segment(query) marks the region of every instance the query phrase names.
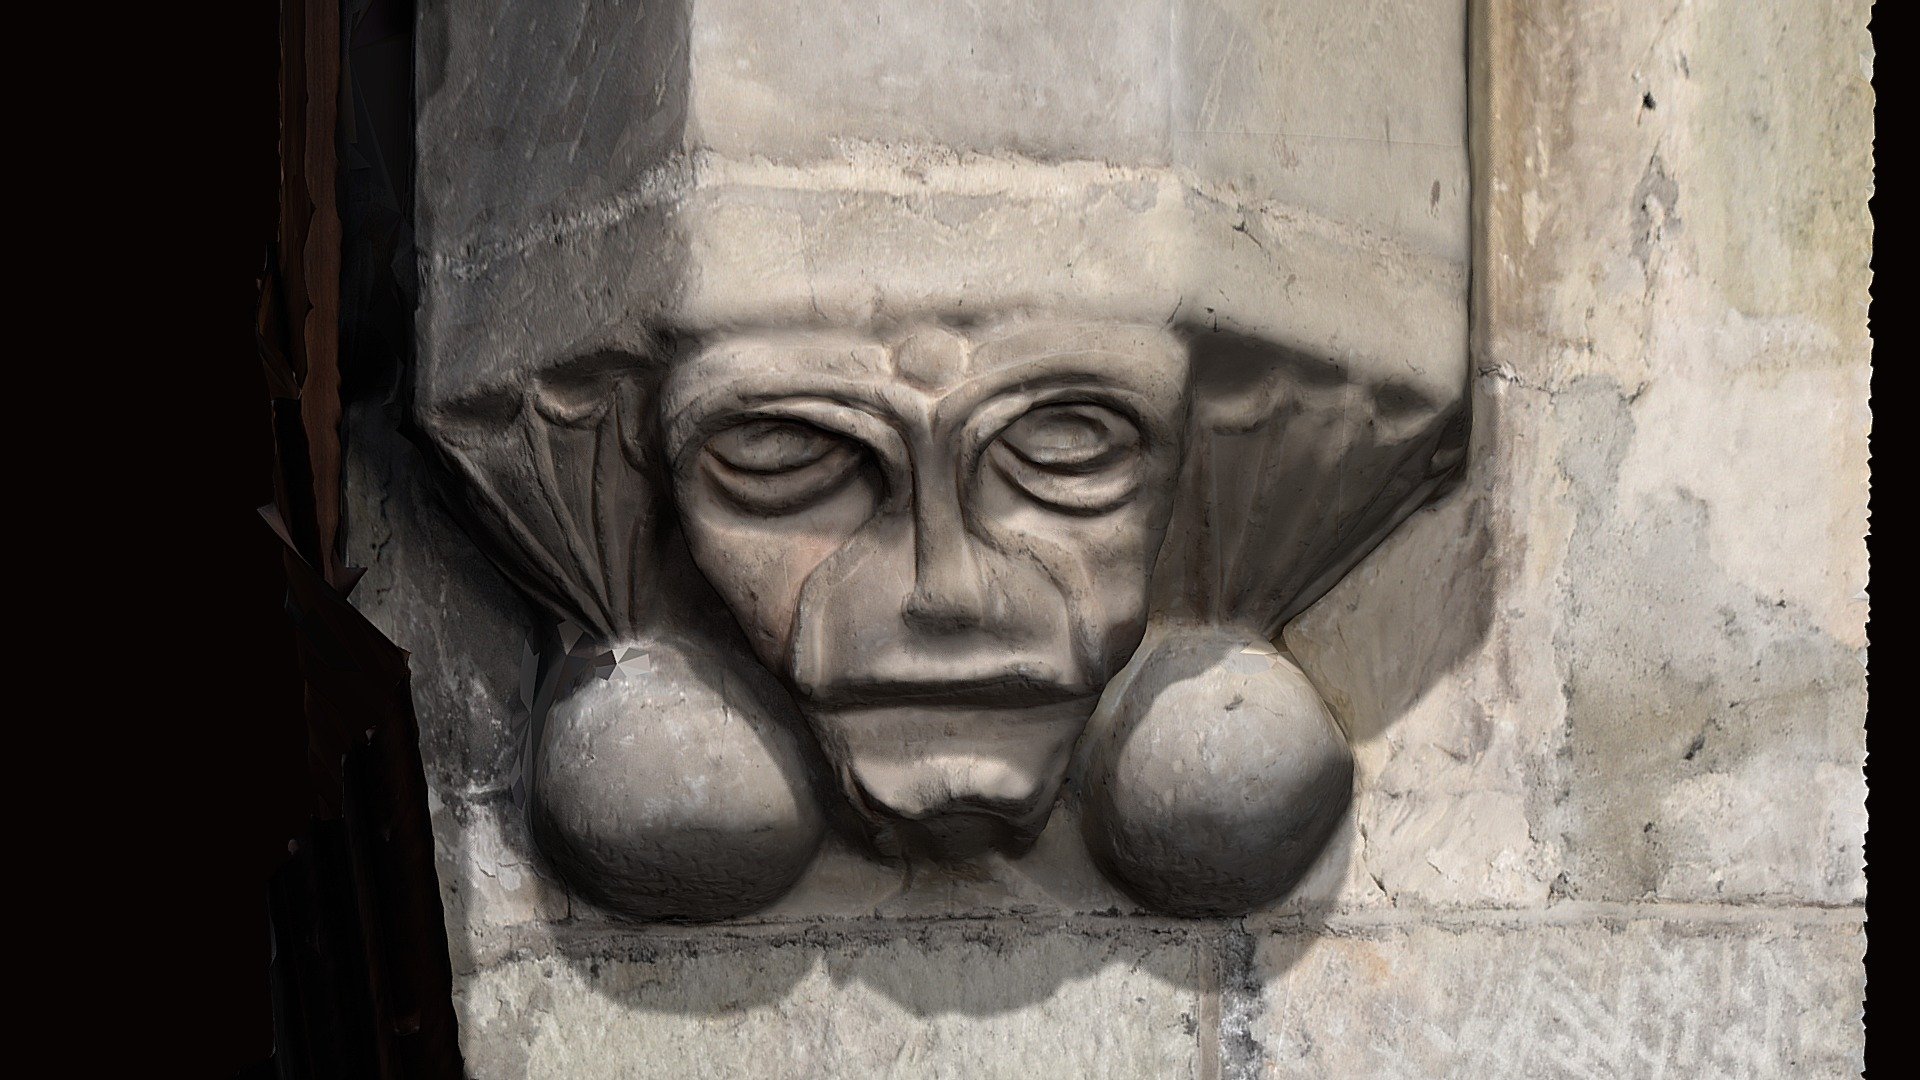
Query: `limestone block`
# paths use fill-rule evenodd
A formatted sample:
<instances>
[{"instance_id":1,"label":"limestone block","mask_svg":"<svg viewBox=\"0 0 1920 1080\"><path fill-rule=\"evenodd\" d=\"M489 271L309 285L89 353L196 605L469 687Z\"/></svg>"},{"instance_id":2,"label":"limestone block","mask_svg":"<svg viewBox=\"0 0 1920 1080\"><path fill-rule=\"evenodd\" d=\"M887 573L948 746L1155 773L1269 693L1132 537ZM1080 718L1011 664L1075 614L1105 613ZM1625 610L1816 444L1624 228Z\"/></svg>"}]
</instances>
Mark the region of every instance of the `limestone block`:
<instances>
[{"instance_id":1,"label":"limestone block","mask_svg":"<svg viewBox=\"0 0 1920 1080\"><path fill-rule=\"evenodd\" d=\"M691 141L725 154L797 160L830 156L850 142L917 143L967 151L1007 151L1034 158L1164 161L1168 150L1174 60L1168 48L1170 0L1122 0L1089 8L1011 0L931 7L906 0L800 6L757 0L695 0L691 5Z\"/></svg>"},{"instance_id":2,"label":"limestone block","mask_svg":"<svg viewBox=\"0 0 1920 1080\"><path fill-rule=\"evenodd\" d=\"M510 928L567 921L574 905L563 886L533 851L523 814L507 800L497 796L473 802L429 791L429 808L434 827L435 862L450 945L457 970L467 970Z\"/></svg>"},{"instance_id":3,"label":"limestone block","mask_svg":"<svg viewBox=\"0 0 1920 1080\"><path fill-rule=\"evenodd\" d=\"M1457 500L1418 514L1286 633L1287 642L1355 739L1364 865L1399 904L1530 906L1548 898L1849 903L1862 898L1866 462L1871 92L1866 7L1708 4L1669 9L1585 4L1545 18L1513 4L1489 9L1485 55L1486 246L1476 270L1480 339L1467 479Z\"/></svg>"},{"instance_id":4,"label":"limestone block","mask_svg":"<svg viewBox=\"0 0 1920 1080\"><path fill-rule=\"evenodd\" d=\"M801 936L677 939L654 936L580 943L577 956L561 952L510 960L468 977L457 991L463 1049L470 1074L480 1079L753 1078L807 1080L828 1076L1026 1080L1036 1076L1195 1077L1201 1031L1200 966L1191 943L1179 937L951 928L914 929L886 937L841 936L825 930Z\"/></svg>"},{"instance_id":5,"label":"limestone block","mask_svg":"<svg viewBox=\"0 0 1920 1080\"><path fill-rule=\"evenodd\" d=\"M1264 938L1255 953L1252 979L1260 988L1235 1075L1287 1078L1369 1077L1373 1080L1639 1078L1668 1077L1842 1079L1862 1070L1863 933L1856 916L1799 920L1791 916L1724 919L1680 915L1556 923L1539 920L1365 929L1335 936L1277 935Z\"/></svg>"},{"instance_id":6,"label":"limestone block","mask_svg":"<svg viewBox=\"0 0 1920 1080\"><path fill-rule=\"evenodd\" d=\"M1668 13L1631 5L1586 6L1553 29L1510 13L1491 22L1492 160L1483 373L1506 388L1489 398L1514 419L1477 413L1476 422L1526 435L1492 454L1492 475L1513 515L1495 534L1523 538L1523 568L1501 617L1517 621L1499 678L1534 715L1558 714L1545 732L1551 755L1529 783L1531 826L1564 860L1558 889L1581 898L1857 900L1862 894L1865 554L1868 198L1872 123L1866 5L1850 2L1803 13L1788 5L1702 5Z\"/></svg>"},{"instance_id":7,"label":"limestone block","mask_svg":"<svg viewBox=\"0 0 1920 1080\"><path fill-rule=\"evenodd\" d=\"M1465 253L1468 198L1466 84L1455 62L1435 43L1466 41L1467 5L1384 0L1207 0L1173 4L1177 70L1210 74L1175 83L1172 138L1177 160L1233 189L1303 208L1378 235L1402 237L1415 249L1458 257ZM1244 67L1242 57L1283 52L1285 60Z\"/></svg>"}]
</instances>

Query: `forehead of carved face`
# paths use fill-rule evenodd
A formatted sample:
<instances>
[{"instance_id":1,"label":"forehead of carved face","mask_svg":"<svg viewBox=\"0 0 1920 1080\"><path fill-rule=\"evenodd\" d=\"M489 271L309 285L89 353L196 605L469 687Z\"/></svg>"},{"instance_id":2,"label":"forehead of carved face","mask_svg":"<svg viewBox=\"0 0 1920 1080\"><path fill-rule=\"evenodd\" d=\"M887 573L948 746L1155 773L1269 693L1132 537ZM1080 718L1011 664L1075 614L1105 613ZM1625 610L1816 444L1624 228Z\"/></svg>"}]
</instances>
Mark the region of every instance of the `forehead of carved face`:
<instances>
[{"instance_id":1,"label":"forehead of carved face","mask_svg":"<svg viewBox=\"0 0 1920 1080\"><path fill-rule=\"evenodd\" d=\"M923 325L888 334L816 331L742 332L706 339L675 367L662 402L678 507L697 563L727 601L764 661L788 678L805 705L822 709L898 704L1014 706L1095 694L1138 644L1151 569L1164 530L1184 419L1186 347L1164 329L1113 325L1002 324L982 330Z\"/></svg>"}]
</instances>

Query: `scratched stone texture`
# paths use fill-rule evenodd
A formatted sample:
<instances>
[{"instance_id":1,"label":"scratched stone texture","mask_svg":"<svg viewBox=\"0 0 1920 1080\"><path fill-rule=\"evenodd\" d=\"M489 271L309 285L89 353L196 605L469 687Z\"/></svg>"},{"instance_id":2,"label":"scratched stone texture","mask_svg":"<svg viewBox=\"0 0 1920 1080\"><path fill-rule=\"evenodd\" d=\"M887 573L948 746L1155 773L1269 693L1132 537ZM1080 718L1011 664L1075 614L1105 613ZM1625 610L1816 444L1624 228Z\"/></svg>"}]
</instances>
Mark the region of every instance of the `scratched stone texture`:
<instances>
[{"instance_id":1,"label":"scratched stone texture","mask_svg":"<svg viewBox=\"0 0 1920 1080\"><path fill-rule=\"evenodd\" d=\"M1249 1029L1259 1050L1258 1072L1286 1078L1367 1077L1377 1080L1501 1076L1556 1080L1591 1077L1772 1077L1841 1078L1857 1075L1864 939L1856 919L1830 916L1718 921L1720 913L1704 911L1677 918L1641 912L1625 920L1600 915L1577 922L1376 926L1333 937L1275 936L1262 941L1255 961L1260 1001Z\"/></svg>"},{"instance_id":2,"label":"scratched stone texture","mask_svg":"<svg viewBox=\"0 0 1920 1080\"><path fill-rule=\"evenodd\" d=\"M353 599L412 655L468 1065L475 1076L1324 1077L1844 1077L1861 1068L1868 382L1872 63L1866 2L1479 0L1467 5L1474 171L1473 440L1465 484L1411 520L1283 635L1347 729L1359 760L1354 811L1298 896L1244 921L1188 922L1146 916L1088 866L1064 811L1028 857L903 879L832 842L794 894L760 914L719 927L635 928L598 915L544 873L512 801L529 612L453 522L389 400L361 401L349 417L350 561L369 568ZM1158 4L1128 2L1129 22L1083 38L1104 61L1074 68L1075 27L1045 24L970 68L929 53L915 95L955 86L951 121L902 134L851 79L881 62L887 42L853 29L846 74L784 63L770 38L741 44L718 28L648 47L597 40L621 9L596 6L507 39L433 4L423 21L421 199L433 207L443 253L487 236L502 252L556 219L591 228L590 207L621 189L559 184L577 90L652 103L602 140L611 168L642 172L692 132L721 149L767 122L769 86L805 85L885 140L1018 138L1074 156L1159 154L1231 184L1257 127L1304 164L1286 198L1321 214L1441 245L1427 212L1468 194L1447 188L1427 206L1372 175L1440 152L1446 120L1415 109L1389 133L1378 105L1421 85L1410 61L1305 83L1289 73L1192 102L1156 83ZM1261 28L1334 53L1390 30L1392 4L1297 6L1222 0L1180 40L1202 55ZM653 47L698 66L744 57L684 102L584 70ZM1006 116L991 73L1031 70L1061 56L1053 111ZM457 78L462 50L519 50L535 69L519 84L470 85ZM831 151L823 132L799 124L778 134L789 157ZM475 139L515 151L487 170L455 167ZM792 29L809 49L857 4ZM1353 180L1337 190L1306 181L1329 170ZM558 102L548 128L525 125Z\"/></svg>"}]
</instances>

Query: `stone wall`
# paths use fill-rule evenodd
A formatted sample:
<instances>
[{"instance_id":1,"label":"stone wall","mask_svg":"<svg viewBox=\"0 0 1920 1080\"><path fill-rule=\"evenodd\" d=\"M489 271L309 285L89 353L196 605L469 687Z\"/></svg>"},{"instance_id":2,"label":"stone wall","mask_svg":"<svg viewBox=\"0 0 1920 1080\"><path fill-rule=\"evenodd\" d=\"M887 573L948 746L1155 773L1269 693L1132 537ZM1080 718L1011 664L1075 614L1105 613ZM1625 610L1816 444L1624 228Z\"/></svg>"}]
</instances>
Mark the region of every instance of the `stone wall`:
<instances>
[{"instance_id":1,"label":"stone wall","mask_svg":"<svg viewBox=\"0 0 1920 1080\"><path fill-rule=\"evenodd\" d=\"M1111 889L1078 852L1069 808L1026 859L901 879L835 841L795 893L754 917L705 928L624 925L573 901L537 862L514 800L529 612L450 518L390 399L361 401L350 418L351 562L370 568L353 599L413 657L468 1068L479 1077L1843 1077L1861 1069L1868 363L1872 62L1865 3L1485 1L1471 5L1475 185L1473 445L1465 484L1409 522L1285 632L1286 643L1334 707L1358 754L1355 810L1304 888L1277 909L1231 922L1154 918Z\"/></svg>"}]
</instances>

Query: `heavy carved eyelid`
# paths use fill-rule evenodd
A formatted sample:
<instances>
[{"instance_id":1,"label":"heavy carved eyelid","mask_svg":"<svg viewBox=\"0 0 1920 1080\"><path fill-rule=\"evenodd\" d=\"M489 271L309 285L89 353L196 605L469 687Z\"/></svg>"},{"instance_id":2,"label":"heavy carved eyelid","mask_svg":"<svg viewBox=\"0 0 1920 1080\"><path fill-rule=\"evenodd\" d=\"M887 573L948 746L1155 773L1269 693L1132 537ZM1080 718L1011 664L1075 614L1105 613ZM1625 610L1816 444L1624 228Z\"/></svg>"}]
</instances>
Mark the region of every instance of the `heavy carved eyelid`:
<instances>
[{"instance_id":1,"label":"heavy carved eyelid","mask_svg":"<svg viewBox=\"0 0 1920 1080\"><path fill-rule=\"evenodd\" d=\"M1082 516L1102 514L1126 504L1138 493L1143 478L1136 459L1128 461L1128 467L1116 469L1110 466L1079 472L1067 472L1035 466L1026 462L1005 445L997 445L991 455L993 471L1030 499L1056 512Z\"/></svg>"},{"instance_id":2,"label":"heavy carved eyelid","mask_svg":"<svg viewBox=\"0 0 1920 1080\"><path fill-rule=\"evenodd\" d=\"M903 456L904 448L884 418L869 409L829 397L778 393L747 396L721 395L707 407L682 410L666 420L669 451L675 460L685 463L697 458L726 432L758 423L790 424L818 432L884 459Z\"/></svg>"},{"instance_id":3,"label":"heavy carved eyelid","mask_svg":"<svg viewBox=\"0 0 1920 1080\"><path fill-rule=\"evenodd\" d=\"M723 464L741 472L769 475L793 472L818 462L836 451L850 448L845 437L802 422L777 418L749 420L718 432L707 441L707 449Z\"/></svg>"},{"instance_id":4,"label":"heavy carved eyelid","mask_svg":"<svg viewBox=\"0 0 1920 1080\"><path fill-rule=\"evenodd\" d=\"M842 441L810 462L777 472L759 472L733 467L717 453L705 454L702 470L716 493L743 510L756 514L777 515L800 511L838 492L862 473L865 456L854 446Z\"/></svg>"},{"instance_id":5,"label":"heavy carved eyelid","mask_svg":"<svg viewBox=\"0 0 1920 1080\"><path fill-rule=\"evenodd\" d=\"M1002 431L998 440L1025 462L1040 468L1066 473L1080 473L1098 470L1140 447L1144 435L1131 419L1104 404L1069 401L1044 403L1018 417Z\"/></svg>"},{"instance_id":6,"label":"heavy carved eyelid","mask_svg":"<svg viewBox=\"0 0 1920 1080\"><path fill-rule=\"evenodd\" d=\"M993 440L988 452L994 471L1026 496L1056 512L1082 516L1105 513L1127 502L1137 493L1141 479L1142 448L1148 437L1139 422L1126 411L1104 402L1058 398L1039 402L1007 424Z\"/></svg>"}]
</instances>

